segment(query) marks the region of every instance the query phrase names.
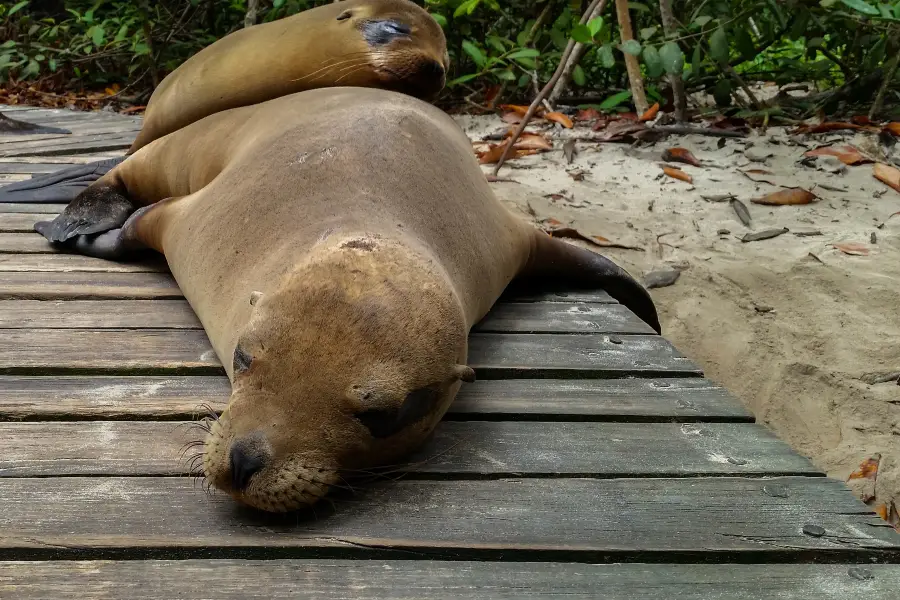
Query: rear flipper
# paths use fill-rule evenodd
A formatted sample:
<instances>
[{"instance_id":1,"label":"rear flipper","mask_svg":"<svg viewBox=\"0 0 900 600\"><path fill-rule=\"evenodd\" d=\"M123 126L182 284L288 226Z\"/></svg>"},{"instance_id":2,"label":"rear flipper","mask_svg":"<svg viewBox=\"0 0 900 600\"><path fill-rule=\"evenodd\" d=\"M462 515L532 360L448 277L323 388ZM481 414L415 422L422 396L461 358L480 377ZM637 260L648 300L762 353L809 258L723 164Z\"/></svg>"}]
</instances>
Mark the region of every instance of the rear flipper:
<instances>
[{"instance_id":1,"label":"rear flipper","mask_svg":"<svg viewBox=\"0 0 900 600\"><path fill-rule=\"evenodd\" d=\"M138 239L136 225L141 216L155 206L150 204L133 212L124 222L122 227L108 230L98 234L76 235L69 238L63 242L56 242L60 246L71 250L82 255L110 260L125 260L137 258L151 250L142 241ZM39 229L50 222L36 223L35 228Z\"/></svg>"},{"instance_id":2,"label":"rear flipper","mask_svg":"<svg viewBox=\"0 0 900 600\"><path fill-rule=\"evenodd\" d=\"M553 238L542 232L535 231L535 242L528 264L516 284L531 287L538 286L545 291L549 288L562 290L583 289L602 289L653 328L658 333L662 333L655 305L649 293L642 285L623 269L604 256Z\"/></svg>"},{"instance_id":3,"label":"rear flipper","mask_svg":"<svg viewBox=\"0 0 900 600\"><path fill-rule=\"evenodd\" d=\"M53 173L44 174L0 188L0 203L69 203L74 199L87 187L120 163L125 160L124 156L70 167Z\"/></svg>"},{"instance_id":4,"label":"rear flipper","mask_svg":"<svg viewBox=\"0 0 900 600\"><path fill-rule=\"evenodd\" d=\"M52 221L43 221L35 224L36 231L52 242L62 242L79 235L95 234L121 227L136 208L132 201L114 186L108 185L98 185L87 189L68 205L63 212Z\"/></svg>"}]
</instances>

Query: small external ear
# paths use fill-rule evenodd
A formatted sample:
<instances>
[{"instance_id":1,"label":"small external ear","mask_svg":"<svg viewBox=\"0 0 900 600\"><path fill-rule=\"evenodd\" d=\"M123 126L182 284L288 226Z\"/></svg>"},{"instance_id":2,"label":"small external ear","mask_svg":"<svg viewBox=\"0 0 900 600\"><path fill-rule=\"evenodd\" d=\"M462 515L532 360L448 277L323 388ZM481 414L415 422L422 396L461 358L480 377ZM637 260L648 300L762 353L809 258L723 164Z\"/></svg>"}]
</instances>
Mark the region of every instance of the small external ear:
<instances>
[{"instance_id":1,"label":"small external ear","mask_svg":"<svg viewBox=\"0 0 900 600\"><path fill-rule=\"evenodd\" d=\"M233 371L235 376L243 373L250 369L253 357L245 351L239 346L237 346L234 351L233 358Z\"/></svg>"},{"instance_id":2,"label":"small external ear","mask_svg":"<svg viewBox=\"0 0 900 600\"><path fill-rule=\"evenodd\" d=\"M476 379L475 371L471 368L465 365L456 365L454 368L454 375L459 379L465 382L470 383L474 382Z\"/></svg>"},{"instance_id":3,"label":"small external ear","mask_svg":"<svg viewBox=\"0 0 900 600\"><path fill-rule=\"evenodd\" d=\"M257 291L253 291L250 295L250 302L251 306L256 305L259 300L263 296L262 292Z\"/></svg>"}]
</instances>

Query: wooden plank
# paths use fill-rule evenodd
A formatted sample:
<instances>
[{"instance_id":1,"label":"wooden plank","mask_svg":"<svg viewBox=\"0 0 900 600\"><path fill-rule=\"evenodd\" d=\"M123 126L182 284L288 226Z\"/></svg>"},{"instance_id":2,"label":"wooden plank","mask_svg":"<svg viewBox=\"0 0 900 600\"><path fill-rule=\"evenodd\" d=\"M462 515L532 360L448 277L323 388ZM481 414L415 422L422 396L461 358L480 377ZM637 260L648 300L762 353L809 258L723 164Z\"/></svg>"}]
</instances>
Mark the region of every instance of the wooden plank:
<instances>
[{"instance_id":1,"label":"wooden plank","mask_svg":"<svg viewBox=\"0 0 900 600\"><path fill-rule=\"evenodd\" d=\"M78 164L86 164L104 158L108 158L125 155L124 151L109 151L105 152L76 154L52 156L42 156L0 157L0 164L19 163L52 164L56 164L63 168L67 165Z\"/></svg>"},{"instance_id":2,"label":"wooden plank","mask_svg":"<svg viewBox=\"0 0 900 600\"><path fill-rule=\"evenodd\" d=\"M0 134L0 150L17 149L21 143L25 141L35 143L31 148L39 149L44 146L53 146L60 142L77 138L84 138L88 136L120 136L129 135L136 136L140 129L140 125L111 121L75 121L55 120L39 124L67 129L70 133L47 133L22 135L10 134ZM34 142L44 142L43 146Z\"/></svg>"},{"instance_id":3,"label":"wooden plank","mask_svg":"<svg viewBox=\"0 0 900 600\"><path fill-rule=\"evenodd\" d=\"M39 220L55 218L66 206L65 204L46 204L36 203L32 204L22 203L2 203L0 206L0 213L15 213L26 214L30 213L40 215L35 217L35 221Z\"/></svg>"},{"instance_id":4,"label":"wooden plank","mask_svg":"<svg viewBox=\"0 0 900 600\"><path fill-rule=\"evenodd\" d=\"M183 298L182 294L171 275L167 273L43 273L39 276L28 273L0 273L0 299L90 299L95 298L118 299L128 299Z\"/></svg>"},{"instance_id":5,"label":"wooden plank","mask_svg":"<svg viewBox=\"0 0 900 600\"><path fill-rule=\"evenodd\" d=\"M701 562L739 556L742 562L757 562L815 550L820 559L863 561L869 559L893 562L900 560L900 535L862 504L842 482L820 477L746 478L731 477L606 479L405 480L375 483L358 489L352 498L318 506L315 514L270 515L243 510L225 493L208 494L186 477L65 477L51 478L0 479L3 531L0 559L70 558L100 558L115 550L120 557L142 558L150 549L167 548L182 558L227 557L225 550L239 551L243 557L299 558L320 552L349 556L388 557L388 550L427 551L428 558L503 558L507 560L566 558L570 560L607 562L679 555ZM825 529L822 535L809 535L810 526Z\"/></svg>"},{"instance_id":6,"label":"wooden plank","mask_svg":"<svg viewBox=\"0 0 900 600\"><path fill-rule=\"evenodd\" d=\"M0 347L0 374L37 374L49 370L60 373L68 371L135 371L149 373L189 372L216 373L224 372L203 330L43 329L9 329L4 331L4 342ZM519 334L472 334L469 339L469 365L475 369L477 376L491 379L537 377L559 378L563 377L608 378L630 375L649 377L668 376L698 376L701 370L681 354L665 339L657 336L624 336L613 344L609 336L595 335Z\"/></svg>"},{"instance_id":7,"label":"wooden plank","mask_svg":"<svg viewBox=\"0 0 900 600\"><path fill-rule=\"evenodd\" d=\"M400 472L442 477L477 476L673 477L707 475L825 475L810 462L795 452L761 425L744 423L675 424L671 423L631 423L442 421L429 441L396 468ZM0 477L35 477L84 475L189 475L188 465L183 450L185 443L202 439L205 434L189 428L190 422L135 421L0 422Z\"/></svg>"},{"instance_id":8,"label":"wooden plank","mask_svg":"<svg viewBox=\"0 0 900 600\"><path fill-rule=\"evenodd\" d=\"M473 419L609 421L753 422L753 415L722 388L703 378L673 378L667 379L555 380L480 380L462 387L444 419L460 420ZM232 389L225 375L214 376L49 376L0 376L0 420L93 419L191 419L198 405L207 404L218 413L224 409Z\"/></svg>"},{"instance_id":9,"label":"wooden plank","mask_svg":"<svg viewBox=\"0 0 900 600\"><path fill-rule=\"evenodd\" d=\"M41 214L19 213L0 213L0 232L9 233L34 233L34 223L41 220L48 220L48 215Z\"/></svg>"},{"instance_id":10,"label":"wooden plank","mask_svg":"<svg viewBox=\"0 0 900 600\"><path fill-rule=\"evenodd\" d=\"M66 139L57 141L53 145L39 140L32 142L23 142L12 147L0 149L0 156L10 157L31 156L43 156L111 150L127 150L136 136L133 132L124 134L100 134L94 135L70 136Z\"/></svg>"},{"instance_id":11,"label":"wooden plank","mask_svg":"<svg viewBox=\"0 0 900 600\"><path fill-rule=\"evenodd\" d=\"M56 302L34 301L0 300L0 328L200 328L201 326L186 301L169 300L143 301L104 300ZM480 332L531 333L589 333L654 334L653 330L622 305L614 304L593 304L531 303L527 304L498 304L473 331ZM49 256L31 255L32 261L23 261L23 255L7 255L16 259L7 261L0 253L0 271L63 271L88 270L105 261L72 255ZM168 269L163 261L148 261L141 264L119 266L122 271L160 271Z\"/></svg>"},{"instance_id":12,"label":"wooden plank","mask_svg":"<svg viewBox=\"0 0 900 600\"><path fill-rule=\"evenodd\" d=\"M50 243L42 236L36 233L0 233L0 253L15 253L20 254L24 253L39 254L57 254L63 250ZM4 206L0 203L0 207Z\"/></svg>"},{"instance_id":13,"label":"wooden plank","mask_svg":"<svg viewBox=\"0 0 900 600\"><path fill-rule=\"evenodd\" d=\"M528 599L563 600L601 597L605 600L731 600L760 599L797 600L895 600L900 583L900 566L877 564L731 564L727 566L707 564L590 564L487 561L284 559L262 561L231 559L193 559L185 560L67 561L0 561L0 593L7 589L19 600L59 599L77 590L80 597L101 600L109 599L156 600L160 598L238 600L254 599L295 600L300 597L321 600L520 600Z\"/></svg>"},{"instance_id":14,"label":"wooden plank","mask_svg":"<svg viewBox=\"0 0 900 600\"><path fill-rule=\"evenodd\" d=\"M149 260L127 262L112 261L75 254L60 253L54 254L0 254L0 272L91 272L95 273L130 272L170 272L164 258L155 256ZM36 274L35 278L41 277Z\"/></svg>"},{"instance_id":15,"label":"wooden plank","mask_svg":"<svg viewBox=\"0 0 900 600\"><path fill-rule=\"evenodd\" d=\"M44 163L7 162L5 163L0 163L0 174L37 174L54 173L66 167L60 164Z\"/></svg>"}]
</instances>

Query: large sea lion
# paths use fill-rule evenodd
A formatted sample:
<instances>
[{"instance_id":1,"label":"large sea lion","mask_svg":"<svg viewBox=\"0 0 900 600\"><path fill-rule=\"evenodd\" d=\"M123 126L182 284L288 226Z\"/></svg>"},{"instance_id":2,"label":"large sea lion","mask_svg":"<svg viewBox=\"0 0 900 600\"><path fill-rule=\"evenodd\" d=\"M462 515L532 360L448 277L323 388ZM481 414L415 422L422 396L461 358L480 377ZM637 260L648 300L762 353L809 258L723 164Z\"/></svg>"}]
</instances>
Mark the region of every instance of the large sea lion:
<instances>
[{"instance_id":1,"label":"large sea lion","mask_svg":"<svg viewBox=\"0 0 900 600\"><path fill-rule=\"evenodd\" d=\"M507 209L493 194L463 131L447 114L430 104L392 91L340 87L303 92L256 105L217 113L146 145L80 196L104 219L109 213L102 203L128 195L139 206L120 227L101 234L73 236L64 244L86 255L122 259L145 247L163 253L177 282L204 327L233 385L230 401L204 442L203 470L210 483L243 503L268 511L287 511L315 502L344 474L390 463L421 444L447 410L462 382L474 380L473 370L466 365L468 334L512 281L605 289L659 332L657 312L645 288L607 258L546 235ZM54 228L44 221L35 226L42 233Z\"/></svg>"},{"instance_id":2,"label":"large sea lion","mask_svg":"<svg viewBox=\"0 0 900 600\"><path fill-rule=\"evenodd\" d=\"M444 86L449 61L443 29L427 11L408 0L347 0L316 7L286 18L235 31L198 52L169 74L154 91L148 103L141 129L126 155L130 155L148 143L211 114L232 108L254 104L304 90L341 85L390 89L428 100L433 100ZM114 158L76 166L0 188L0 202L69 202L88 185L124 159Z\"/></svg>"}]
</instances>

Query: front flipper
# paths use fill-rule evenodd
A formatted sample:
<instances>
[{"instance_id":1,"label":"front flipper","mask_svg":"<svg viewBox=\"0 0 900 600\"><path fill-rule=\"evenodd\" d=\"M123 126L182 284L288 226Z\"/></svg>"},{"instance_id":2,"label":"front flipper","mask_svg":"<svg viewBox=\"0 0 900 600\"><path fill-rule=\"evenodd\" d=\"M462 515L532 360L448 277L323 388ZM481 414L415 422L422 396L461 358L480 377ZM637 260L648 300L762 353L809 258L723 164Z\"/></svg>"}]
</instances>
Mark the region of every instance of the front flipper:
<instances>
[{"instance_id":1,"label":"front flipper","mask_svg":"<svg viewBox=\"0 0 900 600\"><path fill-rule=\"evenodd\" d=\"M30 179L14 183L0 188L0 203L69 203L74 199L92 183L123 161L127 157L119 157L80 165L75 165L52 173L39 175Z\"/></svg>"},{"instance_id":2,"label":"front flipper","mask_svg":"<svg viewBox=\"0 0 900 600\"><path fill-rule=\"evenodd\" d=\"M553 238L542 232L535 230L535 240L528 264L520 276L520 282L539 286L543 289L550 287L558 289L602 289L653 328L658 333L662 333L655 305L648 291L626 271L604 256Z\"/></svg>"},{"instance_id":3,"label":"front flipper","mask_svg":"<svg viewBox=\"0 0 900 600\"><path fill-rule=\"evenodd\" d=\"M150 205L134 211L124 222L122 227L108 230L98 234L77 235L57 244L64 248L70 249L82 255L110 260L123 260L136 258L150 249L138 238L136 225L138 220L156 205Z\"/></svg>"},{"instance_id":4,"label":"front flipper","mask_svg":"<svg viewBox=\"0 0 900 600\"><path fill-rule=\"evenodd\" d=\"M121 227L136 208L132 201L117 188L110 185L98 185L85 190L73 201L52 221L43 221L35 224L36 231L52 242L64 242L72 237L99 233Z\"/></svg>"}]
</instances>

